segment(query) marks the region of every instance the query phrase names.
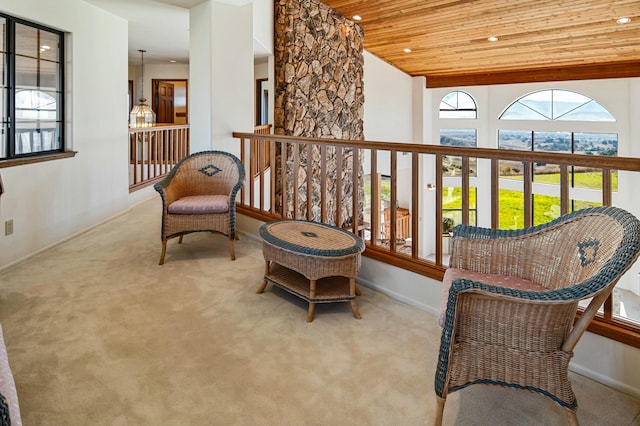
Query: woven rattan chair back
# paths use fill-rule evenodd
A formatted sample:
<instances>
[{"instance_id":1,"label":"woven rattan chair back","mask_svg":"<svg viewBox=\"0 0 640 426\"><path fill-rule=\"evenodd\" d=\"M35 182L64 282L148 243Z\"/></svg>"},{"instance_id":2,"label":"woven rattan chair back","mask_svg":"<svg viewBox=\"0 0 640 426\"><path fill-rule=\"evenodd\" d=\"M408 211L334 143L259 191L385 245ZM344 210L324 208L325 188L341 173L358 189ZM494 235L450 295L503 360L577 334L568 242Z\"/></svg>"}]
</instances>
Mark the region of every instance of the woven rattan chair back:
<instances>
[{"instance_id":1,"label":"woven rattan chair back","mask_svg":"<svg viewBox=\"0 0 640 426\"><path fill-rule=\"evenodd\" d=\"M216 232L227 236L229 240L231 259L235 259L234 241L236 237L235 222L235 200L238 190L243 186L245 177L244 167L238 158L232 154L221 151L204 151L189 155L180 161L165 178L153 187L161 194L163 206L163 213L161 234L162 244L162 250L159 264L163 265L166 252L167 241L178 236L180 244L184 235L195 232ZM223 195L228 197L229 210L219 213L187 214L173 214L169 212L169 206L174 202L187 197L204 195Z\"/></svg>"},{"instance_id":2,"label":"woven rattan chair back","mask_svg":"<svg viewBox=\"0 0 640 426\"><path fill-rule=\"evenodd\" d=\"M539 291L508 288L463 278L454 279L449 291L435 381L436 400L436 425L441 424L447 394L474 384L496 385L542 393L565 408L570 424L577 424L577 402L568 378L568 366L577 342L622 275L635 263L640 252L640 221L630 213L616 207L594 207L567 214L547 224L519 230L497 230L467 226L456 226L451 243L450 267L476 272L522 278L544 287ZM592 298L579 319L575 321L579 301Z\"/></svg>"}]
</instances>

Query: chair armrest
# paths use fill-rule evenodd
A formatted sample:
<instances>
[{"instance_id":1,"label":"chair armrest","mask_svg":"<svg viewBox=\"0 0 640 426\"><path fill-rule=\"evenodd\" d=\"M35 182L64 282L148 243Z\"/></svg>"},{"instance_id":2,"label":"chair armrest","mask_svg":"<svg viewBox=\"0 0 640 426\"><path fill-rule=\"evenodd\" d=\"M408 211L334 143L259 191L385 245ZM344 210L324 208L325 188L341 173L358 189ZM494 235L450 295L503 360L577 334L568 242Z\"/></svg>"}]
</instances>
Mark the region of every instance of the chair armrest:
<instances>
[{"instance_id":1,"label":"chair armrest","mask_svg":"<svg viewBox=\"0 0 640 426\"><path fill-rule=\"evenodd\" d=\"M453 281L448 296L443 328L453 328L456 306L459 298L463 297L467 293L472 293L494 299L514 302L549 305L558 304L576 303L580 301L597 295L615 284L606 278L610 274L604 271L580 283L569 287L540 291L523 290L492 285L482 282L462 278L458 278Z\"/></svg>"},{"instance_id":2,"label":"chair armrest","mask_svg":"<svg viewBox=\"0 0 640 426\"><path fill-rule=\"evenodd\" d=\"M171 176L167 176L161 181L155 184L154 183L154 188L160 195L162 199L163 203L163 208L166 210L170 204L180 198L178 191L171 187Z\"/></svg>"}]
</instances>

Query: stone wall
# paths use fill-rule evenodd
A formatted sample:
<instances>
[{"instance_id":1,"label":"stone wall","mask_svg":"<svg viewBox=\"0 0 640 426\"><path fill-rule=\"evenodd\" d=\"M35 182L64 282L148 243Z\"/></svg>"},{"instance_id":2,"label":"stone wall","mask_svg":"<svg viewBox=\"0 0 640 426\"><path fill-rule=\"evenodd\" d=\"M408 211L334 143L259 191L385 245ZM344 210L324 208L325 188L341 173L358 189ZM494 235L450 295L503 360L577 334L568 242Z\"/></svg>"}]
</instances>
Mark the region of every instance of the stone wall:
<instances>
[{"instance_id":1,"label":"stone wall","mask_svg":"<svg viewBox=\"0 0 640 426\"><path fill-rule=\"evenodd\" d=\"M364 140L363 129L364 96L363 89L363 31L360 27L317 0L275 0L275 89L274 134L320 138ZM294 172L294 154L290 146L286 153L279 153L279 159L284 155L287 171L287 204L284 208L286 217L294 217L293 192L298 191L298 211L305 217L307 209L306 169L312 171L312 219L320 221L320 169L322 160L320 150L314 147L310 159L304 146L296 154L300 167ZM341 176L342 180L341 225L350 222L352 217L353 163L353 149L344 149ZM336 211L335 195L337 191L335 180L337 163L335 150L329 149L325 158L327 171L327 208L326 212L327 222L335 223ZM282 183L278 181L276 192L276 208L282 213ZM354 187L360 189L362 201L362 171L359 165L359 183ZM298 188L294 188L293 174L298 173ZM361 152L355 151L362 161Z\"/></svg>"}]
</instances>

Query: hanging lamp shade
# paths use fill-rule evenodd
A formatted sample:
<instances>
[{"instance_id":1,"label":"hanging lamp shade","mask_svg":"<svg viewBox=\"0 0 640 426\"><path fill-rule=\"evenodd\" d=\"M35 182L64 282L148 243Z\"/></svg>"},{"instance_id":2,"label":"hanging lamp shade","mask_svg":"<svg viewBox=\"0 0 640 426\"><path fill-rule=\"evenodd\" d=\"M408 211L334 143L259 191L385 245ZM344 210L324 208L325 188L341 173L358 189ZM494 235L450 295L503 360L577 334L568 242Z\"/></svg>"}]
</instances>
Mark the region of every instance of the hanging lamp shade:
<instances>
[{"instance_id":1,"label":"hanging lamp shade","mask_svg":"<svg viewBox=\"0 0 640 426\"><path fill-rule=\"evenodd\" d=\"M156 123L156 115L152 108L146 104L146 99L143 92L144 84L144 62L143 57L145 50L139 50L141 53L141 96L139 100L139 104L134 106L131 111L129 117L129 127L134 128L153 127Z\"/></svg>"}]
</instances>

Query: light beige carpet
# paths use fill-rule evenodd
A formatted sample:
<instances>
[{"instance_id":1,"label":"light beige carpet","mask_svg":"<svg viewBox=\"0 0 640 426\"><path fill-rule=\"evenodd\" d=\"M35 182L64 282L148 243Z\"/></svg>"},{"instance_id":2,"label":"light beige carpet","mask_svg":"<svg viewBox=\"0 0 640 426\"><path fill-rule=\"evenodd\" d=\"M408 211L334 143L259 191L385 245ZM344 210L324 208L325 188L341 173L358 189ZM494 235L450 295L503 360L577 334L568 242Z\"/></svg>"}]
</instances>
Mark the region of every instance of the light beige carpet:
<instances>
[{"instance_id":1,"label":"light beige carpet","mask_svg":"<svg viewBox=\"0 0 640 426\"><path fill-rule=\"evenodd\" d=\"M306 323L306 303L270 286L264 294L257 295L264 269L260 243L244 236L236 244L237 261L228 260L228 242L220 235L198 234L187 236L181 246L174 240L170 241L165 265L157 266L160 249L160 201L156 198L101 226L0 273L0 318L18 391L24 425L423 425L432 422L434 404L433 379L440 334L434 316L361 286L362 296L357 300L363 319L354 320L349 304L318 305L314 322ZM449 397L445 411L445 424L474 425L565 425L564 412L554 403L536 394L474 385ZM578 416L583 425L624 425L639 424L640 401L577 375L572 375L580 407Z\"/></svg>"}]
</instances>

